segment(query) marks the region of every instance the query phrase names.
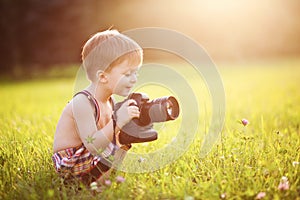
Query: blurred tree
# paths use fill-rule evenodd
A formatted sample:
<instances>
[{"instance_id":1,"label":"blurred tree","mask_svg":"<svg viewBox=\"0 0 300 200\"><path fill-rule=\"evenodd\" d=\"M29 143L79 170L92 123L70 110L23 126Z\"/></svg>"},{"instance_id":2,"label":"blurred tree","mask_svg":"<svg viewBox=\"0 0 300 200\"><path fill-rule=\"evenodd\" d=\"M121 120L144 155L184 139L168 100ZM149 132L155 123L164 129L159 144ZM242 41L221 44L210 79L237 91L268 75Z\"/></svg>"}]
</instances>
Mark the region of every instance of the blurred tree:
<instances>
[{"instance_id":1,"label":"blurred tree","mask_svg":"<svg viewBox=\"0 0 300 200\"><path fill-rule=\"evenodd\" d=\"M16 33L18 32L19 22L18 18L19 20L20 9L23 5L22 2L6 0L1 0L0 3L0 31L1 37L2 43L1 41L0 56L1 60L0 69L3 72L7 72L11 70L11 66L14 66L19 65L20 59L20 43L19 45L20 38L16 37Z\"/></svg>"},{"instance_id":2,"label":"blurred tree","mask_svg":"<svg viewBox=\"0 0 300 200\"><path fill-rule=\"evenodd\" d=\"M56 64L80 62L80 54L81 48L87 38L97 31L106 29L112 26L121 31L139 27L160 27L172 29L183 33L198 41L209 53L215 59L241 60L246 59L258 59L271 57L296 56L300 55L300 11L300 5L299 0L290 0L286 1L276 0L246 0L242 1L226 0L222 1L192 0L185 1L179 0L166 0L158 3L151 0L134 0L128 1L116 0L112 1L100 0L4 0L0 0L0 33L1 39L0 60L0 71L6 73L20 70L27 71L33 68L43 69Z\"/></svg>"},{"instance_id":3,"label":"blurred tree","mask_svg":"<svg viewBox=\"0 0 300 200\"><path fill-rule=\"evenodd\" d=\"M79 0L53 0L49 1L33 0L0 0L0 7L1 16L0 27L2 41L0 70L3 72L12 72L17 69L23 68L23 71L29 70L33 68L41 69L59 63L69 63L80 62L80 55L81 47L88 36L95 32L96 26L96 21L93 15L97 12L95 4L96 0L81 1Z\"/></svg>"}]
</instances>

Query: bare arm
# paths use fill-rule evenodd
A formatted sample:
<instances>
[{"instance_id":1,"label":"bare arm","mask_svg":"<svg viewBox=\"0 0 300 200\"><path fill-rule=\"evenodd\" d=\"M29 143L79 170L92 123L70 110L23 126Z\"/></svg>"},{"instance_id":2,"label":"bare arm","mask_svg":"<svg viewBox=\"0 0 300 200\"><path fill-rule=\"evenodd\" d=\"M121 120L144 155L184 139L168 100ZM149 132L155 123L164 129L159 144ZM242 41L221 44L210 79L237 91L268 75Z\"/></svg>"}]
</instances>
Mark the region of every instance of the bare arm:
<instances>
[{"instance_id":1,"label":"bare arm","mask_svg":"<svg viewBox=\"0 0 300 200\"><path fill-rule=\"evenodd\" d=\"M72 108L75 121L79 135L83 143L88 150L93 154L98 153L105 149L108 145L113 139L114 132L113 127L113 121L111 120L103 127L99 131L97 128L95 119L94 114L94 110L93 106L85 96L81 95L77 95L72 102ZM118 112L119 118L117 122L117 125L121 124L124 125L130 121L133 117L139 117L139 112L135 106L129 106L130 102L124 103Z\"/></svg>"}]
</instances>

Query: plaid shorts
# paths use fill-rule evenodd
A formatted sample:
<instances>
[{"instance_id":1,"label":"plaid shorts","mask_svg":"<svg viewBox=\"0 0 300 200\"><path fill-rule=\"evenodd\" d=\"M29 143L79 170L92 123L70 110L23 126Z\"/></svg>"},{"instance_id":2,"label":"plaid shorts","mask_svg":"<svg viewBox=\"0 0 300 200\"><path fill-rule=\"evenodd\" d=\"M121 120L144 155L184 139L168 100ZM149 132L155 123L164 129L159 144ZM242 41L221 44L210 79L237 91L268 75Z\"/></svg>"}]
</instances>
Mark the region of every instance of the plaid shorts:
<instances>
[{"instance_id":1,"label":"plaid shorts","mask_svg":"<svg viewBox=\"0 0 300 200\"><path fill-rule=\"evenodd\" d=\"M88 184L100 178L103 173L108 171L111 167L111 163L108 159L112 152L114 145L111 143L104 153L108 156L103 157L101 156L93 156L86 148L83 144L78 147L70 148L54 153L52 157L53 163L54 161L55 168L58 174L65 179L77 178L83 182Z\"/></svg>"}]
</instances>

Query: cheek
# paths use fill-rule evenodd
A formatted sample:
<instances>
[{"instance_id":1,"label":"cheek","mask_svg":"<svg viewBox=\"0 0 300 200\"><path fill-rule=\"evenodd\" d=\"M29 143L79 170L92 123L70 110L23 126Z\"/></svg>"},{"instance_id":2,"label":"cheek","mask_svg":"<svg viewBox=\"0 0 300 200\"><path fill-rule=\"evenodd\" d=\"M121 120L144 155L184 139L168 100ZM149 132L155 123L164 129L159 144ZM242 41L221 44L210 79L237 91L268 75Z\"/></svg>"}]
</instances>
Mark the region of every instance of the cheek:
<instances>
[{"instance_id":1,"label":"cheek","mask_svg":"<svg viewBox=\"0 0 300 200\"><path fill-rule=\"evenodd\" d=\"M117 84L122 81L122 76L116 75L115 76L111 76L109 79L110 84L113 86L119 85Z\"/></svg>"},{"instance_id":2,"label":"cheek","mask_svg":"<svg viewBox=\"0 0 300 200\"><path fill-rule=\"evenodd\" d=\"M125 77L122 77L117 80L116 81L115 85L118 86L122 86L126 84L127 82L128 84L128 78L124 76Z\"/></svg>"},{"instance_id":3,"label":"cheek","mask_svg":"<svg viewBox=\"0 0 300 200\"><path fill-rule=\"evenodd\" d=\"M123 77L117 76L119 77L114 77L111 79L110 80L110 85L111 89L115 91L117 90L125 84L126 82L125 78L127 77Z\"/></svg>"}]
</instances>

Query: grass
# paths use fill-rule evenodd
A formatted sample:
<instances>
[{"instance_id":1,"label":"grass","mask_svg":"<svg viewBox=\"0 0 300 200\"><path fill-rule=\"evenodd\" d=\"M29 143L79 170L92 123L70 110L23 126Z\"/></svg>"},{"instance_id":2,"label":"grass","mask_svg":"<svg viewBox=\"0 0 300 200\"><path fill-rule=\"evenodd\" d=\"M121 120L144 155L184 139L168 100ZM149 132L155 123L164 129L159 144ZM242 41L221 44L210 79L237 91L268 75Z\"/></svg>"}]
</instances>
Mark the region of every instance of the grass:
<instances>
[{"instance_id":1,"label":"grass","mask_svg":"<svg viewBox=\"0 0 300 200\"><path fill-rule=\"evenodd\" d=\"M74 79L70 78L40 79L14 82L10 81L1 82L0 91L1 96L0 105L0 177L0 199L151 199L254 199L259 192L266 192L264 199L300 199L300 165L293 165L294 161L300 162L300 95L299 91L300 75L300 60L292 61L257 63L229 66L220 65L220 72L224 84L226 96L226 120L221 138L208 155L203 158L199 157L201 145L206 128L202 121L196 136L183 154L175 161L156 171L144 173L127 173L119 171L115 171L110 178L113 183L102 192L96 194L86 189L80 191L74 186L65 186L55 173L51 162L53 134L62 109L72 96ZM162 126L158 125L161 134L159 140L148 144L135 145L131 151L137 153L151 152L163 147L175 136L171 134L176 131L179 126L180 120ZM277 190L282 176L286 176L289 181L289 189L285 191ZM244 127L239 121L243 118L248 119L251 123ZM123 176L126 180L122 184L115 181L116 176ZM133 165L140 165L140 162L129 161ZM201 99L200 92L197 98Z\"/></svg>"}]
</instances>

